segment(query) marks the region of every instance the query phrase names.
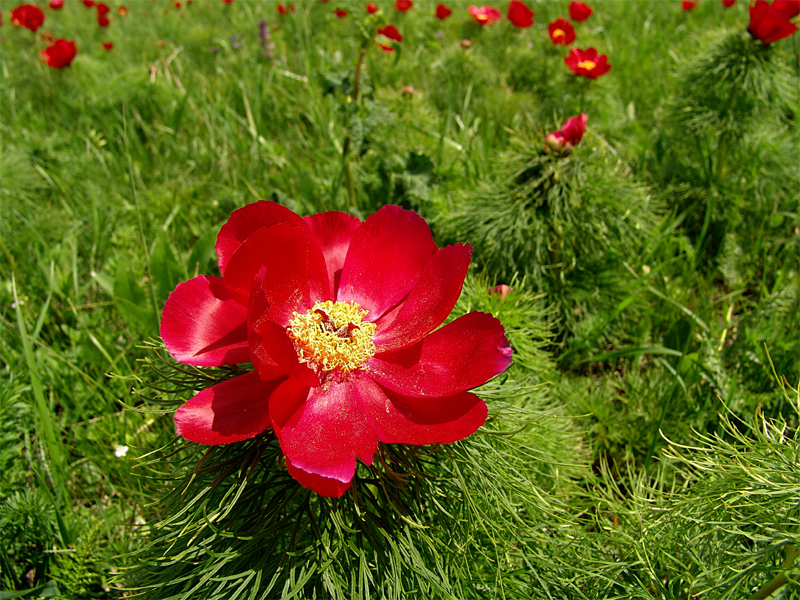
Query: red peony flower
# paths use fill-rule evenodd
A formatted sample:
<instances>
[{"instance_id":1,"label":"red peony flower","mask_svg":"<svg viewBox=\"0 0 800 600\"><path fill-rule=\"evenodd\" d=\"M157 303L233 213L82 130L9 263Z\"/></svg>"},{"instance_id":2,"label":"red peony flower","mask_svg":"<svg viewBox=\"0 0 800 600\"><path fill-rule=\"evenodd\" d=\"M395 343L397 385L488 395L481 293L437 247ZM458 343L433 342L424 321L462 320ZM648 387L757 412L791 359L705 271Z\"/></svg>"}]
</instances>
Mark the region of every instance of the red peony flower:
<instances>
[{"instance_id":1,"label":"red peony flower","mask_svg":"<svg viewBox=\"0 0 800 600\"><path fill-rule=\"evenodd\" d=\"M479 7L472 5L468 9L470 14L476 21L482 25L488 25L496 22L502 18L502 13L497 9L486 5Z\"/></svg>"},{"instance_id":2,"label":"red peony flower","mask_svg":"<svg viewBox=\"0 0 800 600\"><path fill-rule=\"evenodd\" d=\"M94 7L94 0L82 0L83 4L88 8L90 8Z\"/></svg>"},{"instance_id":3,"label":"red peony flower","mask_svg":"<svg viewBox=\"0 0 800 600\"><path fill-rule=\"evenodd\" d=\"M62 8L64 4L64 0L50 0L49 5L50 8L54 10L58 10Z\"/></svg>"},{"instance_id":4,"label":"red peony flower","mask_svg":"<svg viewBox=\"0 0 800 600\"><path fill-rule=\"evenodd\" d=\"M581 113L580 115L569 118L564 124L560 130L550 133L545 140L546 147L554 152L566 155L571 153L574 147L582 140L588 119L587 114Z\"/></svg>"},{"instance_id":5,"label":"red peony flower","mask_svg":"<svg viewBox=\"0 0 800 600\"><path fill-rule=\"evenodd\" d=\"M98 15L105 15L109 13L110 9L108 5L104 3L101 2L96 5L96 8Z\"/></svg>"},{"instance_id":6,"label":"red peony flower","mask_svg":"<svg viewBox=\"0 0 800 600\"><path fill-rule=\"evenodd\" d=\"M377 33L391 40L398 42L402 42L403 37L399 32L394 25L388 25L383 28L378 30Z\"/></svg>"},{"instance_id":7,"label":"red peony flower","mask_svg":"<svg viewBox=\"0 0 800 600\"><path fill-rule=\"evenodd\" d=\"M689 11L693 9L699 4L699 0L682 0L681 5L682 9L685 11Z\"/></svg>"},{"instance_id":8,"label":"red peony flower","mask_svg":"<svg viewBox=\"0 0 800 600\"><path fill-rule=\"evenodd\" d=\"M445 5L440 3L436 8L436 17L441 20L445 20L452 14L452 10Z\"/></svg>"},{"instance_id":9,"label":"red peony flower","mask_svg":"<svg viewBox=\"0 0 800 600\"><path fill-rule=\"evenodd\" d=\"M575 41L576 37L574 29L570 22L560 17L548 25L548 30L552 44L568 45Z\"/></svg>"},{"instance_id":10,"label":"red peony flower","mask_svg":"<svg viewBox=\"0 0 800 600\"><path fill-rule=\"evenodd\" d=\"M113 49L113 43L109 41L105 41L107 42L103 42L102 45L105 50L110 51Z\"/></svg>"},{"instance_id":11,"label":"red peony flower","mask_svg":"<svg viewBox=\"0 0 800 600\"><path fill-rule=\"evenodd\" d=\"M286 15L288 11L287 10L286 6L283 4L278 4L277 7L277 12L281 15Z\"/></svg>"},{"instance_id":12,"label":"red peony flower","mask_svg":"<svg viewBox=\"0 0 800 600\"><path fill-rule=\"evenodd\" d=\"M438 329L459 297L472 252L466 243L437 249L425 220L396 206L386 206L362 222L346 213L328 212L302 218L274 202L259 202L235 211L218 235L216 247L222 277L200 276L178 285L164 305L160 333L172 357L187 365L212 366L252 363L254 370L205 389L178 409L174 417L178 434L191 441L215 446L251 438L271 428L279 442L290 474L305 486L325 496L340 496L350 487L358 460L370 465L379 442L419 445L454 442L473 434L484 422L488 411L484 402L468 391L504 371L511 364L511 351L500 323L491 315L472 312Z\"/></svg>"},{"instance_id":13,"label":"red peony flower","mask_svg":"<svg viewBox=\"0 0 800 600\"><path fill-rule=\"evenodd\" d=\"M101 27L105 28L109 26L110 24L110 19L104 15L98 15L98 25Z\"/></svg>"},{"instance_id":14,"label":"red peony flower","mask_svg":"<svg viewBox=\"0 0 800 600\"><path fill-rule=\"evenodd\" d=\"M581 22L589 18L593 12L593 9L585 3L576 1L572 1L569 5L569 13L571 19L577 22Z\"/></svg>"},{"instance_id":15,"label":"red peony flower","mask_svg":"<svg viewBox=\"0 0 800 600\"><path fill-rule=\"evenodd\" d=\"M797 25L789 21L800 12L800 5L792 2L776 0L771 5L765 0L756 0L755 4L750 4L750 22L747 31L756 39L767 45L790 36L797 31Z\"/></svg>"},{"instance_id":16,"label":"red peony flower","mask_svg":"<svg viewBox=\"0 0 800 600\"><path fill-rule=\"evenodd\" d=\"M722 0L722 4L725 8L729 8L733 6L735 4L736 0Z\"/></svg>"},{"instance_id":17,"label":"red peony flower","mask_svg":"<svg viewBox=\"0 0 800 600\"><path fill-rule=\"evenodd\" d=\"M35 32L43 24L45 17L44 13L38 6L30 4L22 4L11 10L11 23L16 26L25 28Z\"/></svg>"},{"instance_id":18,"label":"red peony flower","mask_svg":"<svg viewBox=\"0 0 800 600\"><path fill-rule=\"evenodd\" d=\"M367 10L368 14L375 14L378 10L377 6L373 3L371 2L367 4Z\"/></svg>"},{"instance_id":19,"label":"red peony flower","mask_svg":"<svg viewBox=\"0 0 800 600\"><path fill-rule=\"evenodd\" d=\"M522 28L526 28L532 26L534 22L534 11L529 8L522 2L518 0L512 0L509 5L507 16L508 18L515 27Z\"/></svg>"},{"instance_id":20,"label":"red peony flower","mask_svg":"<svg viewBox=\"0 0 800 600\"><path fill-rule=\"evenodd\" d=\"M396 9L401 12L406 12L412 8L413 4L412 0L396 0L395 5Z\"/></svg>"},{"instance_id":21,"label":"red peony flower","mask_svg":"<svg viewBox=\"0 0 800 600\"><path fill-rule=\"evenodd\" d=\"M40 52L49 66L57 69L64 68L70 65L76 55L77 51L74 41L68 41L61 38L56 40L44 50Z\"/></svg>"},{"instance_id":22,"label":"red peony flower","mask_svg":"<svg viewBox=\"0 0 800 600\"><path fill-rule=\"evenodd\" d=\"M342 9L337 9L333 12L337 17L341 19L346 17L348 14L348 12Z\"/></svg>"},{"instance_id":23,"label":"red peony flower","mask_svg":"<svg viewBox=\"0 0 800 600\"><path fill-rule=\"evenodd\" d=\"M612 67L607 62L607 55L604 54L599 56L595 47L590 47L585 50L576 48L571 49L569 55L565 58L565 62L570 69L577 75L586 77L591 79L595 79L603 75L609 71Z\"/></svg>"}]
</instances>

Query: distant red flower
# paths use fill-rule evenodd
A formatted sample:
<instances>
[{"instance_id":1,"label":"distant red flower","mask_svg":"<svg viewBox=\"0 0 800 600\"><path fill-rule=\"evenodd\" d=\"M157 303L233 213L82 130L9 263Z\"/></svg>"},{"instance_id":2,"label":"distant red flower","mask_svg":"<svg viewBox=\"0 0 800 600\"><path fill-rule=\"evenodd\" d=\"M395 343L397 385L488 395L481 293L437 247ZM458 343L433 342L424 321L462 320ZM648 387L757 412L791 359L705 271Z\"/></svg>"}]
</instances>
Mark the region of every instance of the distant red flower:
<instances>
[{"instance_id":1,"label":"distant red flower","mask_svg":"<svg viewBox=\"0 0 800 600\"><path fill-rule=\"evenodd\" d=\"M379 29L377 33L391 40L398 42L402 42L403 37L402 36L394 25L387 25L385 28Z\"/></svg>"},{"instance_id":2,"label":"distant red flower","mask_svg":"<svg viewBox=\"0 0 800 600\"><path fill-rule=\"evenodd\" d=\"M395 5L396 9L401 12L406 12L412 8L413 4L412 0L396 0Z\"/></svg>"},{"instance_id":3,"label":"distant red flower","mask_svg":"<svg viewBox=\"0 0 800 600\"><path fill-rule=\"evenodd\" d=\"M94 7L95 2L93 1L95 0L82 0L85 7L90 8Z\"/></svg>"},{"instance_id":4,"label":"distant red flower","mask_svg":"<svg viewBox=\"0 0 800 600\"><path fill-rule=\"evenodd\" d=\"M180 2L174 2L174 6L176 9L180 9L182 7L182 3Z\"/></svg>"},{"instance_id":5,"label":"distant red flower","mask_svg":"<svg viewBox=\"0 0 800 600\"><path fill-rule=\"evenodd\" d=\"M733 6L735 4L736 0L722 0L722 4L725 8L729 8Z\"/></svg>"},{"instance_id":6,"label":"distant red flower","mask_svg":"<svg viewBox=\"0 0 800 600\"><path fill-rule=\"evenodd\" d=\"M377 6L374 3L370 2L369 4L368 2L366 9L369 15L370 14L375 14L378 10Z\"/></svg>"},{"instance_id":7,"label":"distant red flower","mask_svg":"<svg viewBox=\"0 0 800 600\"><path fill-rule=\"evenodd\" d=\"M108 5L104 3L100 3L96 4L96 8L98 15L105 15L109 13L110 9Z\"/></svg>"},{"instance_id":8,"label":"distant red flower","mask_svg":"<svg viewBox=\"0 0 800 600\"><path fill-rule=\"evenodd\" d=\"M445 5L440 3L436 8L436 17L441 20L447 19L452 13L451 9Z\"/></svg>"},{"instance_id":9,"label":"distant red flower","mask_svg":"<svg viewBox=\"0 0 800 600\"><path fill-rule=\"evenodd\" d=\"M338 18L342 19L348 16L348 12L342 9L337 9L333 12Z\"/></svg>"},{"instance_id":10,"label":"distant red flower","mask_svg":"<svg viewBox=\"0 0 800 600\"><path fill-rule=\"evenodd\" d=\"M693 9L699 4L699 0L682 0L681 5L682 9L685 11L689 11Z\"/></svg>"},{"instance_id":11,"label":"distant red flower","mask_svg":"<svg viewBox=\"0 0 800 600\"><path fill-rule=\"evenodd\" d=\"M800 6L790 2L777 0L771 5L765 0L756 0L755 4L750 4L750 22L747 31L756 39L767 45L790 36L797 31L797 25L790 22L790 19L800 13Z\"/></svg>"},{"instance_id":12,"label":"distant red flower","mask_svg":"<svg viewBox=\"0 0 800 600\"><path fill-rule=\"evenodd\" d=\"M487 5L480 7L472 5L468 8L470 14L477 22L483 26L495 23L502 18L502 13L497 9Z\"/></svg>"},{"instance_id":13,"label":"distant red flower","mask_svg":"<svg viewBox=\"0 0 800 600\"><path fill-rule=\"evenodd\" d=\"M102 45L105 50L110 51L113 49L113 43L109 41L105 41L107 42L103 42Z\"/></svg>"},{"instance_id":14,"label":"distant red flower","mask_svg":"<svg viewBox=\"0 0 800 600\"><path fill-rule=\"evenodd\" d=\"M569 5L569 13L571 19L577 22L581 22L589 18L593 12L593 9L585 3L577 1L572 1Z\"/></svg>"},{"instance_id":15,"label":"distant red flower","mask_svg":"<svg viewBox=\"0 0 800 600\"><path fill-rule=\"evenodd\" d=\"M515 27L522 28L526 28L532 26L534 22L534 11L529 8L522 2L518 0L511 0L508 9L507 17Z\"/></svg>"},{"instance_id":16,"label":"distant red flower","mask_svg":"<svg viewBox=\"0 0 800 600\"><path fill-rule=\"evenodd\" d=\"M11 23L16 26L25 28L34 32L43 24L45 17L44 13L38 6L30 4L22 4L11 11Z\"/></svg>"},{"instance_id":17,"label":"distant red flower","mask_svg":"<svg viewBox=\"0 0 800 600\"><path fill-rule=\"evenodd\" d=\"M70 65L76 55L77 51L74 41L68 41L62 38L58 39L45 49L40 52L49 66L58 69L64 68Z\"/></svg>"},{"instance_id":18,"label":"distant red flower","mask_svg":"<svg viewBox=\"0 0 800 600\"><path fill-rule=\"evenodd\" d=\"M159 332L170 354L181 363L200 366L251 365L255 369L201 391L178 409L174 417L178 436L205 445L221 445L246 440L270 430L280 445L289 473L302 485L324 496L341 496L351 486L358 460L370 466L380 443L418 445L451 443L468 437L486 422L487 404L470 390L508 369L513 357L501 323L489 314L472 312L440 327L459 297L473 251L466 243L438 248L424 219L397 206L385 206L362 222L345 212L326 212L302 218L275 202L257 202L235 211L218 235L216 247L221 276L199 276L178 285L165 303Z\"/></svg>"},{"instance_id":19,"label":"distant red flower","mask_svg":"<svg viewBox=\"0 0 800 600\"><path fill-rule=\"evenodd\" d=\"M128 10L127 9L125 6L121 6L119 7L118 7L117 11L119 15L123 16L127 15Z\"/></svg>"},{"instance_id":20,"label":"distant red flower","mask_svg":"<svg viewBox=\"0 0 800 600\"><path fill-rule=\"evenodd\" d=\"M611 68L607 61L608 57L604 54L598 56L597 50L593 47L590 47L585 50L576 48L571 49L569 55L565 58L565 62L570 69L577 75L586 77L590 79L595 79L607 73Z\"/></svg>"},{"instance_id":21,"label":"distant red flower","mask_svg":"<svg viewBox=\"0 0 800 600\"><path fill-rule=\"evenodd\" d=\"M99 26L105 28L107 28L110 24L110 19L104 15L98 15L98 17L97 21Z\"/></svg>"},{"instance_id":22,"label":"distant red flower","mask_svg":"<svg viewBox=\"0 0 800 600\"><path fill-rule=\"evenodd\" d=\"M58 10L62 8L64 4L64 0L50 0L49 5L50 8L54 10Z\"/></svg>"},{"instance_id":23,"label":"distant red flower","mask_svg":"<svg viewBox=\"0 0 800 600\"><path fill-rule=\"evenodd\" d=\"M587 114L581 113L580 115L569 118L564 124L560 130L550 133L545 140L546 146L552 151L566 155L572 152L573 148L582 140L585 131L588 118Z\"/></svg>"},{"instance_id":24,"label":"distant red flower","mask_svg":"<svg viewBox=\"0 0 800 600\"><path fill-rule=\"evenodd\" d=\"M277 8L277 12L281 15L286 15L288 11L287 10L286 6L283 4L278 4L276 8Z\"/></svg>"},{"instance_id":25,"label":"distant red flower","mask_svg":"<svg viewBox=\"0 0 800 600\"><path fill-rule=\"evenodd\" d=\"M235 0L223 0L223 3L226 4L230 4Z\"/></svg>"},{"instance_id":26,"label":"distant red flower","mask_svg":"<svg viewBox=\"0 0 800 600\"><path fill-rule=\"evenodd\" d=\"M562 45L568 45L575 41L576 37L574 29L570 22L562 18L559 18L548 24L548 30L550 38L553 44Z\"/></svg>"}]
</instances>

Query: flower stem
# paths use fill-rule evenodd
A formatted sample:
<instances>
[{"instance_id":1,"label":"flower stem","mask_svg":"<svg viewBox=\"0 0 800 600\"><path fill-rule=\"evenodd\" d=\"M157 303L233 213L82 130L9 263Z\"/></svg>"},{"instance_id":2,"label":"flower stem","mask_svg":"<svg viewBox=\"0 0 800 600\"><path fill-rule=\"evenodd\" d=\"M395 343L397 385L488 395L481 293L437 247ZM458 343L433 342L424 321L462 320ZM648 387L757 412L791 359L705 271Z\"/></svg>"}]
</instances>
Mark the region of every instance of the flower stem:
<instances>
[{"instance_id":1,"label":"flower stem","mask_svg":"<svg viewBox=\"0 0 800 600\"><path fill-rule=\"evenodd\" d=\"M355 191L355 187L349 162L348 155L351 143L351 138L348 130L345 135L342 148L342 153L343 167L347 181L351 209L357 208L357 199ZM364 60L367 50L367 46L362 44L360 48L355 70L352 93L351 96L354 106L358 99L360 78Z\"/></svg>"},{"instance_id":2,"label":"flower stem","mask_svg":"<svg viewBox=\"0 0 800 600\"><path fill-rule=\"evenodd\" d=\"M767 582L756 592L748 600L765 600L781 588L789 583L790 576L786 572L794 566L795 562L800 555L800 548L790 545L786 547L786 558L781 566L782 570L780 573ZM792 581L799 581L796 575L791 577Z\"/></svg>"}]
</instances>

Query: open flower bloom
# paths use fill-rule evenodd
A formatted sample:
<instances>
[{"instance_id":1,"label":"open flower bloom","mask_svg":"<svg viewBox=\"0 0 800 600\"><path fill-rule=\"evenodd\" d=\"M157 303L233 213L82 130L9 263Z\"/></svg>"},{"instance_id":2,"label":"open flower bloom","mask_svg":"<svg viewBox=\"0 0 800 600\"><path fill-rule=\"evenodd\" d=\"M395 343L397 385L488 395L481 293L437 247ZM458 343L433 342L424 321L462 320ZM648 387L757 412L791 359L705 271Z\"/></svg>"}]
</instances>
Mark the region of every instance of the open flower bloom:
<instances>
[{"instance_id":1,"label":"open flower bloom","mask_svg":"<svg viewBox=\"0 0 800 600\"><path fill-rule=\"evenodd\" d=\"M58 10L62 8L63 8L64 0L50 0L49 5L50 8L54 10Z\"/></svg>"},{"instance_id":2,"label":"open flower bloom","mask_svg":"<svg viewBox=\"0 0 800 600\"><path fill-rule=\"evenodd\" d=\"M68 41L64 39L57 39L41 53L45 61L50 67L59 69L69 66L75 57L77 52L76 46L73 40Z\"/></svg>"},{"instance_id":3,"label":"open flower bloom","mask_svg":"<svg viewBox=\"0 0 800 600\"><path fill-rule=\"evenodd\" d=\"M378 10L377 6L374 3L370 2L369 4L368 2L366 9L368 14L375 14Z\"/></svg>"},{"instance_id":4,"label":"open flower bloom","mask_svg":"<svg viewBox=\"0 0 800 600\"><path fill-rule=\"evenodd\" d=\"M507 14L508 18L515 27L522 28L527 28L533 25L534 21L534 11L529 8L522 2L518 0L512 0L509 5Z\"/></svg>"},{"instance_id":5,"label":"open flower bloom","mask_svg":"<svg viewBox=\"0 0 800 600\"><path fill-rule=\"evenodd\" d=\"M382 28L377 31L377 35L381 36L383 37L376 40L379 46L386 52L394 52L395 48L388 42L393 41L398 43L402 42L403 37L399 32L394 25L388 25Z\"/></svg>"},{"instance_id":6,"label":"open flower bloom","mask_svg":"<svg viewBox=\"0 0 800 600\"><path fill-rule=\"evenodd\" d=\"M568 8L571 19L577 22L581 22L589 18L593 12L593 9L585 3L576 1L571 1Z\"/></svg>"},{"instance_id":7,"label":"open flower bloom","mask_svg":"<svg viewBox=\"0 0 800 600\"><path fill-rule=\"evenodd\" d=\"M562 18L560 18L548 24L548 30L550 38L553 44L562 45L568 45L575 41L576 37L574 29L570 22Z\"/></svg>"},{"instance_id":8,"label":"open flower bloom","mask_svg":"<svg viewBox=\"0 0 800 600\"><path fill-rule=\"evenodd\" d=\"M587 114L581 113L580 115L569 118L564 124L560 130L551 133L545 138L546 147L554 152L566 155L572 152L573 148L582 140L586 127L588 119Z\"/></svg>"},{"instance_id":9,"label":"open flower bloom","mask_svg":"<svg viewBox=\"0 0 800 600\"><path fill-rule=\"evenodd\" d=\"M448 18L452 13L451 9L445 5L440 3L436 8L436 17L440 20L444 20Z\"/></svg>"},{"instance_id":10,"label":"open flower bloom","mask_svg":"<svg viewBox=\"0 0 800 600\"><path fill-rule=\"evenodd\" d=\"M571 48L569 55L564 59L567 66L577 75L593 79L603 75L608 72L611 68L607 61L608 57L604 54L599 56L597 51L594 47L590 47L585 50L577 48Z\"/></svg>"},{"instance_id":11,"label":"open flower bloom","mask_svg":"<svg viewBox=\"0 0 800 600\"><path fill-rule=\"evenodd\" d=\"M787 0L775 0L771 5L765 0L758 0L750 6L750 22L747 31L756 39L767 45L790 36L797 31L797 25L789 20L800 13L800 2L791 2Z\"/></svg>"},{"instance_id":12,"label":"open flower bloom","mask_svg":"<svg viewBox=\"0 0 800 600\"><path fill-rule=\"evenodd\" d=\"M396 9L401 12L406 12L412 8L413 4L412 0L396 0L395 5Z\"/></svg>"},{"instance_id":13,"label":"open flower bloom","mask_svg":"<svg viewBox=\"0 0 800 600\"><path fill-rule=\"evenodd\" d=\"M681 4L682 10L687 11L689 11L693 9L698 5L699 5L699 0L682 0Z\"/></svg>"},{"instance_id":14,"label":"open flower bloom","mask_svg":"<svg viewBox=\"0 0 800 600\"><path fill-rule=\"evenodd\" d=\"M487 5L480 7L470 5L468 8L469 13L476 21L482 25L488 25L496 22L502 18L502 13L497 9Z\"/></svg>"},{"instance_id":15,"label":"open flower bloom","mask_svg":"<svg viewBox=\"0 0 800 600\"><path fill-rule=\"evenodd\" d=\"M348 489L355 474L356 459L370 465L380 442L418 445L453 442L469 436L483 424L488 411L484 401L468 391L507 369L512 359L501 323L488 314L472 312L440 328L459 296L470 260L471 248L463 243L438 249L424 220L413 212L387 205L362 222L346 213L328 212L302 218L274 202L257 202L234 212L218 234L216 248L222 277L200 276L178 285L165 304L160 333L171 356L186 364L210 367L251 362L255 370L203 390L175 412L176 432L187 440L214 445L249 439L272 427L281 447L289 473L303 485L325 496L340 496Z\"/></svg>"},{"instance_id":16,"label":"open flower bloom","mask_svg":"<svg viewBox=\"0 0 800 600\"><path fill-rule=\"evenodd\" d=\"M22 4L11 11L11 23L16 26L25 28L35 32L43 24L45 17L44 13L38 6L30 4Z\"/></svg>"}]
</instances>

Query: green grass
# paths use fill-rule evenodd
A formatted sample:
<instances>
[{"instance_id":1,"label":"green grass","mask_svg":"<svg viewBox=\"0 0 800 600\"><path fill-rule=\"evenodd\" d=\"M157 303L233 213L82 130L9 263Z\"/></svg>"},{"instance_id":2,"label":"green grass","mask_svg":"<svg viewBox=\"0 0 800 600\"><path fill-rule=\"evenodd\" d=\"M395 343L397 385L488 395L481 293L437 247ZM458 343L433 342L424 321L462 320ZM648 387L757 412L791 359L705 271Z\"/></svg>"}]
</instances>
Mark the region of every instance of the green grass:
<instances>
[{"instance_id":1,"label":"green grass","mask_svg":"<svg viewBox=\"0 0 800 600\"><path fill-rule=\"evenodd\" d=\"M537 13L534 28L517 32L505 19L482 30L459 1L443 24L432 17L434 5L421 0L403 16L388 2L377 3L405 37L397 53L367 52L357 103L350 100L360 37L353 19L366 17L362 2L297 2L297 13L280 18L273 3L198 1L179 10L166 0L130 2L106 31L96 26L95 11L69 0L58 13L47 8L44 29L76 42L80 52L69 69L54 71L38 61L43 40L9 23L14 2L0 0L0 378L0 597L120 597L135 589L144 597L311 597L742 598L799 598L797 513L800 352L799 240L800 38L796 35L762 50L748 42L746 2L727 10L716 0L704 0L690 13L675 2L595 2L592 18L576 26L579 47L596 46L614 68L597 81L575 81L546 35L546 22L567 14L566 2L529 2ZM275 445L261 438L216 453L198 477L191 476L205 449L176 442L171 414L181 402L219 373L192 370L179 376L155 357L161 306L178 281L215 272L214 237L233 209L260 199L276 200L301 214L340 209L365 217L387 203L415 209L429 221L439 244L466 241L475 246L474 263L456 313L481 309L500 318L516 351L514 369L482 391L496 417L482 435L431 455L394 457L406 469L420 459L439 479L418 481L414 490L432 502L414 503L400 493L398 513L387 510L388 495L363 500L377 527L352 507L305 496L273 468ZM542 137L582 110L590 116L585 138L568 159L542 155ZM216 480L218 463L249 460L256 447L273 459ZM269 24L271 56L261 53L258 22ZM500 282L515 288L505 301L486 292ZM241 535L246 531L270 542L271 553ZM341 157L346 135L352 192ZM282 502L271 486L284 485L291 497ZM755 61L740 73L737 60L753 55ZM351 12L343 21L332 16L336 6Z\"/></svg>"}]
</instances>

